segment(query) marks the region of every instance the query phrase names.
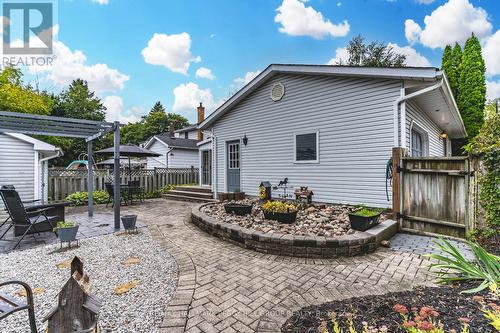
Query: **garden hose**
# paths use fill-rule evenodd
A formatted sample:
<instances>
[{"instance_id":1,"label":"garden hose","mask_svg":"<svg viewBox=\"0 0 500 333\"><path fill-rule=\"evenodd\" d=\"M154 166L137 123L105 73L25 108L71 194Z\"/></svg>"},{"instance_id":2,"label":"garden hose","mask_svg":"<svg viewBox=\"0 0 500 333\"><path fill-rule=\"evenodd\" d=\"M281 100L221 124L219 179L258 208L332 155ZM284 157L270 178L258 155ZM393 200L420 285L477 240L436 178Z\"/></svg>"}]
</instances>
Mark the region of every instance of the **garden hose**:
<instances>
[{"instance_id":1,"label":"garden hose","mask_svg":"<svg viewBox=\"0 0 500 333\"><path fill-rule=\"evenodd\" d=\"M390 201L389 197L388 186L388 182L392 187L392 156L388 161L386 165L386 193L387 201Z\"/></svg>"}]
</instances>

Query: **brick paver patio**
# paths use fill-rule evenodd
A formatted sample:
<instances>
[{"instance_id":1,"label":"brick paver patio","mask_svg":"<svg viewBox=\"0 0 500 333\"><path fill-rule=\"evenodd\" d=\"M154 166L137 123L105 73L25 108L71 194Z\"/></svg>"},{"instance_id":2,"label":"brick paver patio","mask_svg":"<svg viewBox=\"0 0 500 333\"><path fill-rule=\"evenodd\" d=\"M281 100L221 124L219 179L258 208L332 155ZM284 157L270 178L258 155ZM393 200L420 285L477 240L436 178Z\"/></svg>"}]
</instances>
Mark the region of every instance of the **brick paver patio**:
<instances>
[{"instance_id":1,"label":"brick paver patio","mask_svg":"<svg viewBox=\"0 0 500 333\"><path fill-rule=\"evenodd\" d=\"M189 222L189 212L193 204L181 202L166 201L161 205L156 205L154 209L137 208L141 221L148 225L159 242L173 254L179 265L179 282L177 291L169 305L162 326L162 333L195 332L279 332L282 324L295 311L303 307L338 299L408 289L417 284L431 284L432 279L427 270L428 260L418 254L406 251L396 251L389 249L380 249L370 255L330 260L307 259L275 256L254 252L220 240L205 233Z\"/></svg>"}]
</instances>

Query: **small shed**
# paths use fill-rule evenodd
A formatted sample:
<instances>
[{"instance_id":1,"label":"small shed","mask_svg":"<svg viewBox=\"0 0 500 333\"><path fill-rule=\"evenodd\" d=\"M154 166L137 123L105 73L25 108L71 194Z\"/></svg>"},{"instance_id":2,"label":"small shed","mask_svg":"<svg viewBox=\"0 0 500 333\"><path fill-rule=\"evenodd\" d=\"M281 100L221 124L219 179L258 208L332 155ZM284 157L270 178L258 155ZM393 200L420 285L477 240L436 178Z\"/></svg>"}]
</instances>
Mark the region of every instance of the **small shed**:
<instances>
[{"instance_id":1,"label":"small shed","mask_svg":"<svg viewBox=\"0 0 500 333\"><path fill-rule=\"evenodd\" d=\"M20 196L23 201L34 200L39 199L46 200L48 195L48 186L46 186L48 179L48 164L49 160L63 155L61 149L45 142L23 134L18 133L0 132L0 186L5 185L14 185ZM3 212L3 203L0 203L0 208Z\"/></svg>"}]
</instances>

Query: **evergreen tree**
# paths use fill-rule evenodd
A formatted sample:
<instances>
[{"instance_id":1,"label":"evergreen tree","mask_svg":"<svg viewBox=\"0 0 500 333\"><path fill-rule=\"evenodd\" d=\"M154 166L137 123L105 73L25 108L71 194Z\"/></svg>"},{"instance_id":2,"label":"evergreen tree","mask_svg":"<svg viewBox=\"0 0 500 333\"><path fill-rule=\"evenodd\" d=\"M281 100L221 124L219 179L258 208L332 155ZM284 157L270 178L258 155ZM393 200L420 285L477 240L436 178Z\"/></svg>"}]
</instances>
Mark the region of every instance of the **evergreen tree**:
<instances>
[{"instance_id":1,"label":"evergreen tree","mask_svg":"<svg viewBox=\"0 0 500 333\"><path fill-rule=\"evenodd\" d=\"M446 46L443 53L442 59L441 68L444 72L449 82L452 89L453 91L452 83L451 83L454 71L452 63L453 59L452 60L453 54L453 50L451 46L450 45L446 45ZM456 94L455 97L456 99Z\"/></svg>"},{"instance_id":2,"label":"evergreen tree","mask_svg":"<svg viewBox=\"0 0 500 333\"><path fill-rule=\"evenodd\" d=\"M453 70L450 77L448 77L452 91L454 95L455 99L458 99L459 91L459 83L460 73L459 71L460 65L462 61L462 50L461 46L457 43L456 42L452 52L452 56L451 60L452 64L452 68Z\"/></svg>"},{"instance_id":3,"label":"evergreen tree","mask_svg":"<svg viewBox=\"0 0 500 333\"><path fill-rule=\"evenodd\" d=\"M486 99L485 64L482 56L480 43L476 36L473 35L466 41L463 52L462 59L459 69L460 73L458 91L459 91L457 103L469 137L471 139L477 135L484 121L484 111Z\"/></svg>"},{"instance_id":4,"label":"evergreen tree","mask_svg":"<svg viewBox=\"0 0 500 333\"><path fill-rule=\"evenodd\" d=\"M65 117L100 121L104 121L106 108L101 102L100 98L96 97L94 92L89 90L87 82L81 79L75 79L70 85L57 99L57 103L54 107L53 113Z\"/></svg>"}]
</instances>

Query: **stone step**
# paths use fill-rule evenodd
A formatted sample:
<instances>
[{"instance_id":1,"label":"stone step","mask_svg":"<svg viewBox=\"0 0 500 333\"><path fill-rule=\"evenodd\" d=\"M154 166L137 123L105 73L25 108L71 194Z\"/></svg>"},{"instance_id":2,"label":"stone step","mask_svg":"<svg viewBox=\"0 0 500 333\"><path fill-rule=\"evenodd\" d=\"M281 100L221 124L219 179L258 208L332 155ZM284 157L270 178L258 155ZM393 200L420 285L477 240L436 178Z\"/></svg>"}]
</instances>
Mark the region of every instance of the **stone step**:
<instances>
[{"instance_id":1,"label":"stone step","mask_svg":"<svg viewBox=\"0 0 500 333\"><path fill-rule=\"evenodd\" d=\"M175 186L174 189L175 190L187 192L208 193L212 193L211 189L210 187L194 186Z\"/></svg>"},{"instance_id":2,"label":"stone step","mask_svg":"<svg viewBox=\"0 0 500 333\"><path fill-rule=\"evenodd\" d=\"M167 194L170 194L184 196L188 196L198 198L208 199L212 199L213 197L213 193L211 192L202 192L188 191L180 187L178 187L173 190L167 192Z\"/></svg>"},{"instance_id":3,"label":"stone step","mask_svg":"<svg viewBox=\"0 0 500 333\"><path fill-rule=\"evenodd\" d=\"M194 202L216 202L218 201L214 199L202 198L189 196L173 194L170 194L166 193L168 194L163 194L162 197L169 200L183 201Z\"/></svg>"}]
</instances>

